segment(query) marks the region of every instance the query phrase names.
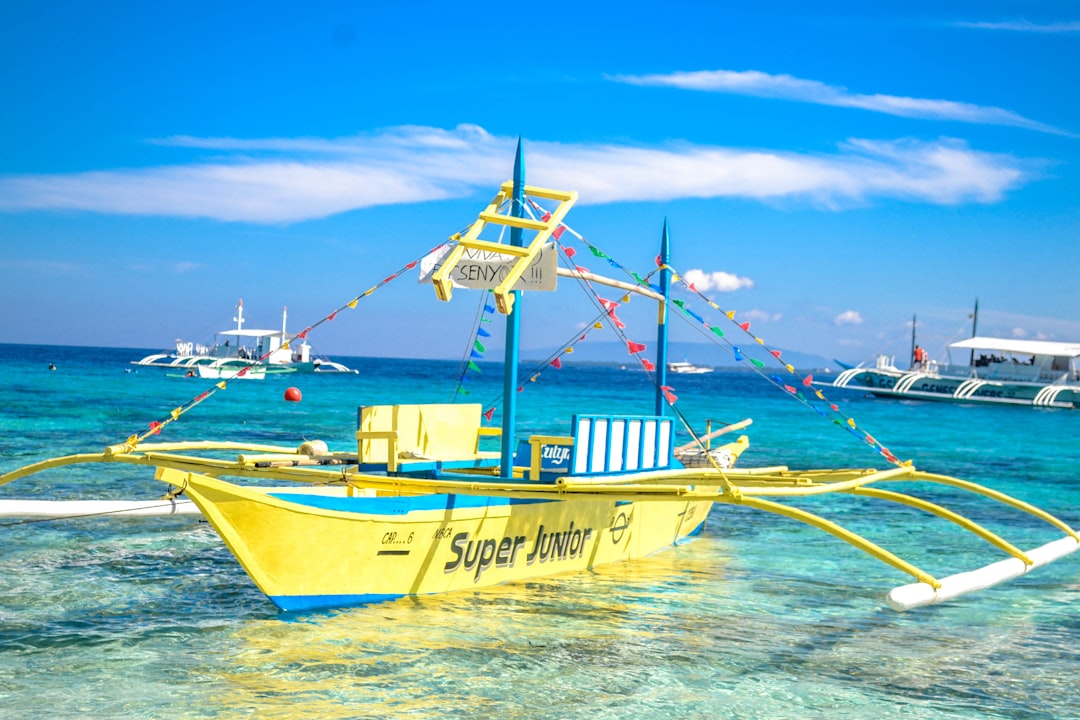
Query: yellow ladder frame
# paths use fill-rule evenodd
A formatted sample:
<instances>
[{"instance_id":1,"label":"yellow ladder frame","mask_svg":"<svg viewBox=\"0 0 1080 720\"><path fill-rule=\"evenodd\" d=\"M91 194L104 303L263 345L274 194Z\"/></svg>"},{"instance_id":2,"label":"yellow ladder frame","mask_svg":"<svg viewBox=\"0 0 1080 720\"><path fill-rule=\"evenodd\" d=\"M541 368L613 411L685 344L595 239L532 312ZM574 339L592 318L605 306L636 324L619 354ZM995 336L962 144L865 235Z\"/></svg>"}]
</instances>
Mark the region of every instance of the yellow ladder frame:
<instances>
[{"instance_id":1,"label":"yellow ladder frame","mask_svg":"<svg viewBox=\"0 0 1080 720\"><path fill-rule=\"evenodd\" d=\"M563 191L526 185L524 189L525 195L558 201L558 205L547 220L536 220L499 213L498 209L513 196L513 181L507 181L501 185L500 191L464 234L456 237L457 244L440 268L433 274L432 279L438 299L448 301L452 298L453 283L449 276L468 248L515 257L517 260L504 280L494 290L496 305L500 313L505 314L512 312L514 300L512 289L525 271L538 255L544 244L561 223L579 196L576 191ZM530 244L521 247L479 239L479 235L489 223L538 232Z\"/></svg>"}]
</instances>

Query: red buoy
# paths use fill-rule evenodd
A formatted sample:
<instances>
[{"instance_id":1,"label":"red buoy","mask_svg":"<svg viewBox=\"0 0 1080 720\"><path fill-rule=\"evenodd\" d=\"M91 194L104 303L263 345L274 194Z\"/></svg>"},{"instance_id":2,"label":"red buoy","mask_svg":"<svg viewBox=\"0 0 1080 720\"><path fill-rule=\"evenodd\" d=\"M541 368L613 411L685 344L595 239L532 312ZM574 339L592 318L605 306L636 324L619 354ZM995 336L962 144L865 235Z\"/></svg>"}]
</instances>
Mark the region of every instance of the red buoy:
<instances>
[{"instance_id":1,"label":"red buoy","mask_svg":"<svg viewBox=\"0 0 1080 720\"><path fill-rule=\"evenodd\" d=\"M300 402L302 399L302 393L298 388L294 387L290 387L286 389L284 396L284 400L291 402Z\"/></svg>"}]
</instances>

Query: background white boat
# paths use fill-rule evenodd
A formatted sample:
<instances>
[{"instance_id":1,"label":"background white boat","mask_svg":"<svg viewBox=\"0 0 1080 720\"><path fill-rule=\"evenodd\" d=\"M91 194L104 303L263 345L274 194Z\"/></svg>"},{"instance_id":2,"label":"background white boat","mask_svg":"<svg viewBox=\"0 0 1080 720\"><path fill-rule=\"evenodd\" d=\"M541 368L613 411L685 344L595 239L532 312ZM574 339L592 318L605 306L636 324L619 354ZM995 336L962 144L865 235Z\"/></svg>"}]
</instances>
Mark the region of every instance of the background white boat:
<instances>
[{"instance_id":1,"label":"background white boat","mask_svg":"<svg viewBox=\"0 0 1080 720\"><path fill-rule=\"evenodd\" d=\"M831 386L853 389L863 389L877 396L972 403L992 403L1064 408L1080 408L1080 343L1053 342L985 337L974 337L948 345L949 362L928 361L906 370L897 369L891 357L880 355L874 368L849 368L836 377ZM953 352L966 358L958 362L953 361Z\"/></svg>"},{"instance_id":2,"label":"background white boat","mask_svg":"<svg viewBox=\"0 0 1080 720\"><path fill-rule=\"evenodd\" d=\"M713 372L713 368L701 366L697 366L685 361L681 362L668 362L667 367L669 372L680 374L701 374Z\"/></svg>"},{"instance_id":3,"label":"background white boat","mask_svg":"<svg viewBox=\"0 0 1080 720\"><path fill-rule=\"evenodd\" d=\"M244 329L243 304L241 299L237 304L236 327L216 333L210 343L202 345L177 338L174 351L151 354L137 361L133 361L133 365L173 368L192 369L202 377L232 377L239 368L248 365L253 367L266 366L276 368L287 368L299 372L357 372L340 363L315 356L310 345L302 337L299 346L290 342L300 336L286 332L287 311L283 308L281 330ZM230 374L220 374L225 368L224 363L228 363Z\"/></svg>"}]
</instances>

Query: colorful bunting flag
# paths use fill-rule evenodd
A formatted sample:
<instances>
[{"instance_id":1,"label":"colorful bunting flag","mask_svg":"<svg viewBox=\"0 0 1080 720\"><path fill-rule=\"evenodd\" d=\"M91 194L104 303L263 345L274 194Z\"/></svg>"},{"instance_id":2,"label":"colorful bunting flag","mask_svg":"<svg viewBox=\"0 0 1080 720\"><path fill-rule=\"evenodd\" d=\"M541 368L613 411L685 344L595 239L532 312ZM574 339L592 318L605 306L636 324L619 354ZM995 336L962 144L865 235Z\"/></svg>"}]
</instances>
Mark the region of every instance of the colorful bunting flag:
<instances>
[{"instance_id":1,"label":"colorful bunting flag","mask_svg":"<svg viewBox=\"0 0 1080 720\"><path fill-rule=\"evenodd\" d=\"M493 407L485 411L484 414L485 418L490 422L492 419L495 408Z\"/></svg>"},{"instance_id":2,"label":"colorful bunting flag","mask_svg":"<svg viewBox=\"0 0 1080 720\"><path fill-rule=\"evenodd\" d=\"M637 354L645 351L647 346L644 344L638 343L631 341L627 341L627 346L630 354Z\"/></svg>"},{"instance_id":3,"label":"colorful bunting flag","mask_svg":"<svg viewBox=\"0 0 1080 720\"><path fill-rule=\"evenodd\" d=\"M667 401L670 405L674 405L677 401L677 397L674 393L672 387L668 386L661 386L660 390L661 389Z\"/></svg>"},{"instance_id":4,"label":"colorful bunting flag","mask_svg":"<svg viewBox=\"0 0 1080 720\"><path fill-rule=\"evenodd\" d=\"M560 357L555 357L550 364L553 367L557 369L562 369L562 363Z\"/></svg>"}]
</instances>

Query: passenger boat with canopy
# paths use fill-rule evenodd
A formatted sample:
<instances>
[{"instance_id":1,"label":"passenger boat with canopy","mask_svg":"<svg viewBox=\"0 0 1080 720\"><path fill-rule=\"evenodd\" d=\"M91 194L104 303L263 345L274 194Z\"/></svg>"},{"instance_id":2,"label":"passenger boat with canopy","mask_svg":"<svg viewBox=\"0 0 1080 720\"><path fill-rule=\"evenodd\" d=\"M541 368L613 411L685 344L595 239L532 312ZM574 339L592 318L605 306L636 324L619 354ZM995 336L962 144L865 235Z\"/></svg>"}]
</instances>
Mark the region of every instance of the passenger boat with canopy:
<instances>
[{"instance_id":1,"label":"passenger boat with canopy","mask_svg":"<svg viewBox=\"0 0 1080 720\"><path fill-rule=\"evenodd\" d=\"M1080 408L1080 343L1056 342L976 336L948 345L949 361L944 363L928 360L917 362L908 370L897 369L892 358L879 355L874 367L846 369L833 380L833 387L863 390L882 397L967 403L998 404L1070 409ZM952 361L954 351L964 359L959 362Z\"/></svg>"},{"instance_id":2,"label":"passenger boat with canopy","mask_svg":"<svg viewBox=\"0 0 1080 720\"><path fill-rule=\"evenodd\" d=\"M230 381L222 380L128 438L99 452L59 457L0 474L0 486L34 473L78 463L116 463L155 468L154 478L168 487L159 512L201 511L258 587L282 610L291 611L373 602L413 595L480 588L643 557L697 534L715 503L743 505L800 521L838 537L916 581L889 593L888 604L899 611L941 601L1009 579L1077 550L1080 536L1064 522L1030 505L977 484L920 470L895 455L818 390L736 316L692 288L671 265L666 224L657 268L645 276L632 271L565 223L577 193L526 185L520 143L513 176L467 229L422 258L418 258L310 326L315 329L418 266L440 301L452 301L462 287L481 287L493 301L482 300L481 320L501 314L505 319L503 394L495 404L437 403L362 406L346 447L310 440L291 447L242 441L150 442L193 407L226 390ZM717 448L708 439L748 425L750 420L697 437L680 410L675 389L668 384L666 348L669 317L685 319L794 400L832 420L887 462L887 469L794 470L781 466L743 469L730 467L749 444L744 436ZM562 357L596 328L609 328L654 380L656 409L652 415L606 415L591 408L569 419L565 433L516 437L516 397L541 371L519 375L518 348L524 289L545 290L567 280L580 284L592 302L592 316L544 367L560 367ZM874 542L798 505L800 500L830 494L846 494L915 508L954 523L983 539L1007 558L976 571L938 578ZM897 481L968 492L1039 519L1063 537L1027 551L942 504L880 487ZM646 344L632 339L616 310L634 295L659 302L655 358L645 358ZM624 275L610 279L575 264L573 242ZM671 297L672 283L682 283L691 301ZM679 428L695 436L689 445L675 446ZM11 514L48 514L48 509L24 506ZM477 322L472 342L478 350L486 331ZM716 312L718 325L705 319L703 312ZM132 507L111 506L106 512L123 512Z\"/></svg>"},{"instance_id":3,"label":"passenger boat with canopy","mask_svg":"<svg viewBox=\"0 0 1080 720\"><path fill-rule=\"evenodd\" d=\"M245 328L243 299L236 305L235 327L215 333L212 340L204 344L177 339L174 351L154 353L131 363L134 365L156 367L182 371L177 377L199 377L213 379L262 379L266 376L294 372L323 372L354 373L355 371L340 363L315 355L310 344L306 342L307 330L295 335L286 331L287 309L282 309L282 324L280 330Z\"/></svg>"}]
</instances>

